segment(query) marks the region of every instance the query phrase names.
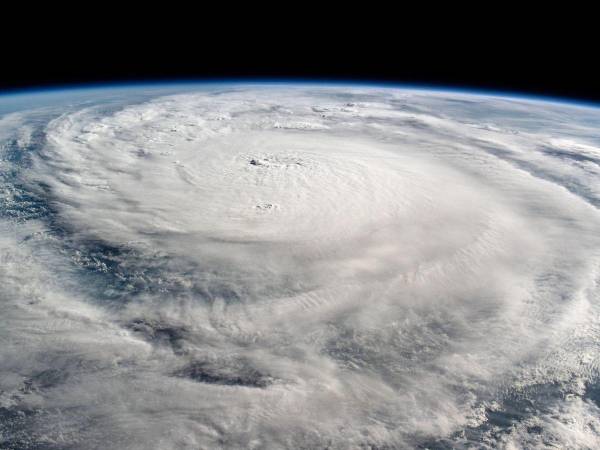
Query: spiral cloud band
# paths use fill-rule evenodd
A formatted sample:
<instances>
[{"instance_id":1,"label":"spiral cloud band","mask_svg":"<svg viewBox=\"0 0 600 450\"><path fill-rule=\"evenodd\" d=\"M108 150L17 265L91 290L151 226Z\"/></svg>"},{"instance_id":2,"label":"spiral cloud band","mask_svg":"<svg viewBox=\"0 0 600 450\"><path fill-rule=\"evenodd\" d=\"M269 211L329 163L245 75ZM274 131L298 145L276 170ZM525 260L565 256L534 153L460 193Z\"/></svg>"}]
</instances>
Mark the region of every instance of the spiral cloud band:
<instances>
[{"instance_id":1,"label":"spiral cloud band","mask_svg":"<svg viewBox=\"0 0 600 450\"><path fill-rule=\"evenodd\" d=\"M600 444L600 291L600 110L575 105L470 94L385 88L284 85L208 85L195 87L112 89L66 94L67 101L38 94L0 103L0 276L0 449L388 448L597 448Z\"/></svg>"}]
</instances>

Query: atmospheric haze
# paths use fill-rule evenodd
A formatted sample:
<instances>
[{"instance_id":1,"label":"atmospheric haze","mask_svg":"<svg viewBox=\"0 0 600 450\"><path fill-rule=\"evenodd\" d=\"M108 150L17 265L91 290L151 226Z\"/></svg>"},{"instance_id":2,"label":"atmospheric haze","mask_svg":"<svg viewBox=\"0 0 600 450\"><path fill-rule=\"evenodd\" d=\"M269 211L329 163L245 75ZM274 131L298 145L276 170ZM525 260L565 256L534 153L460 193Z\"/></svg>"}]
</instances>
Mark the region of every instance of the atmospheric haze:
<instances>
[{"instance_id":1,"label":"atmospheric haze","mask_svg":"<svg viewBox=\"0 0 600 450\"><path fill-rule=\"evenodd\" d=\"M600 109L554 102L465 93L362 86L209 84L124 87L5 96L0 103L0 449L113 449L288 448L292 449L409 448L600 448L600 290Z\"/></svg>"}]
</instances>

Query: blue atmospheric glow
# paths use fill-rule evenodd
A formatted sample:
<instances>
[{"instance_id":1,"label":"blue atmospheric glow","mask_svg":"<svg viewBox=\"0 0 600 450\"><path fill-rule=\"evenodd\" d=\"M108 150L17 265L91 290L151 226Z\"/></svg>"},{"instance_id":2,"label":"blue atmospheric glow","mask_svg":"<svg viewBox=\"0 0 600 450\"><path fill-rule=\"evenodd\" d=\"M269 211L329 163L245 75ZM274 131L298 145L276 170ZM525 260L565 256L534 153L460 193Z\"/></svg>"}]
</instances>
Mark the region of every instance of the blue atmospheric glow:
<instances>
[{"instance_id":1,"label":"blue atmospheric glow","mask_svg":"<svg viewBox=\"0 0 600 450\"><path fill-rule=\"evenodd\" d=\"M451 93L527 101L548 102L587 108L600 108L600 102L550 95L535 94L499 89L475 88L432 83L410 83L370 80L357 80L302 78L281 78L277 79L261 78L220 78L208 79L177 78L171 79L124 81L61 84L45 86L38 86L23 88L12 88L0 93L0 97L19 97L40 94L61 94L66 92L79 93L87 93L91 91L98 91L103 92L109 89L164 89L236 85L245 86L266 85L322 86L337 87L344 86L399 89L429 92Z\"/></svg>"}]
</instances>

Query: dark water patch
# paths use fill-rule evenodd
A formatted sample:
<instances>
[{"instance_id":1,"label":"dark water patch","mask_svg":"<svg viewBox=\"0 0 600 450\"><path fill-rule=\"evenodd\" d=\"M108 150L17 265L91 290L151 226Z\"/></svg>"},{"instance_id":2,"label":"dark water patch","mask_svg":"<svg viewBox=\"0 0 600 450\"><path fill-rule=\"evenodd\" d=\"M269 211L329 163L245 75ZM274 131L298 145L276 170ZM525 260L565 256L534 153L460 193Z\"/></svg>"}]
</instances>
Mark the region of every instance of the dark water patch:
<instances>
[{"instance_id":1,"label":"dark water patch","mask_svg":"<svg viewBox=\"0 0 600 450\"><path fill-rule=\"evenodd\" d=\"M109 302L115 305L123 304L141 294L153 293L174 294L176 286L166 280L164 274L167 257L156 252L145 255L141 252L124 245L112 245L100 240L88 240L66 239L63 243L63 252L68 255L81 276L87 279L87 288L103 303Z\"/></svg>"},{"instance_id":2,"label":"dark water patch","mask_svg":"<svg viewBox=\"0 0 600 450\"><path fill-rule=\"evenodd\" d=\"M585 384L585 393L583 398L592 402L598 407L600 408L600 380L593 380L595 381L590 381Z\"/></svg>"},{"instance_id":3,"label":"dark water patch","mask_svg":"<svg viewBox=\"0 0 600 450\"><path fill-rule=\"evenodd\" d=\"M31 155L37 153L45 146L47 142L44 127L46 124L46 120L42 121L37 120L27 124L33 128L26 142L14 136L4 141L0 146L0 153L2 156L2 161L8 162L15 166L22 168L31 166Z\"/></svg>"},{"instance_id":4,"label":"dark water patch","mask_svg":"<svg viewBox=\"0 0 600 450\"><path fill-rule=\"evenodd\" d=\"M37 373L25 380L22 388L20 389L22 393L29 393L37 391L40 391L58 386L66 382L69 376L68 371L59 369L48 369Z\"/></svg>"},{"instance_id":5,"label":"dark water patch","mask_svg":"<svg viewBox=\"0 0 600 450\"><path fill-rule=\"evenodd\" d=\"M171 324L158 320L138 318L128 323L125 327L142 337L147 341L160 346L168 346L176 353L182 353L186 339L190 334L188 328L184 326Z\"/></svg>"},{"instance_id":6,"label":"dark water patch","mask_svg":"<svg viewBox=\"0 0 600 450\"><path fill-rule=\"evenodd\" d=\"M41 219L47 216L49 212L47 205L43 200L28 192L22 185L16 184L5 185L3 194L0 198L0 218L12 220L21 223L28 221L28 220Z\"/></svg>"},{"instance_id":7,"label":"dark water patch","mask_svg":"<svg viewBox=\"0 0 600 450\"><path fill-rule=\"evenodd\" d=\"M49 210L46 202L35 193L30 191L25 184L20 181L21 172L31 166L31 156L45 145L45 135L42 129L35 129L26 144L15 138L11 138L0 144L0 161L2 162L0 174L0 218L10 219L22 222L33 219L39 219L48 215Z\"/></svg>"},{"instance_id":8,"label":"dark water patch","mask_svg":"<svg viewBox=\"0 0 600 450\"><path fill-rule=\"evenodd\" d=\"M240 386L258 388L265 388L273 383L273 378L268 375L263 373L251 365L250 362L243 358L237 358L239 359L215 362L197 361L191 363L174 373L174 376L179 377L188 378L198 382L212 384L232 386Z\"/></svg>"}]
</instances>

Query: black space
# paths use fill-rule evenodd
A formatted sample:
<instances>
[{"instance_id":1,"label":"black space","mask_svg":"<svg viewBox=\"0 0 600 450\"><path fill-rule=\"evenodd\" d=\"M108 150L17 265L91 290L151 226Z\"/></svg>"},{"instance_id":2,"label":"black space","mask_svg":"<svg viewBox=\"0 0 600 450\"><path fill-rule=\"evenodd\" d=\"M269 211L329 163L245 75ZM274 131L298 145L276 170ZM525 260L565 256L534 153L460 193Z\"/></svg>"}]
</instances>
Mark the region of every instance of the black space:
<instances>
[{"instance_id":1,"label":"black space","mask_svg":"<svg viewBox=\"0 0 600 450\"><path fill-rule=\"evenodd\" d=\"M48 20L40 29L37 24L29 26L27 33L35 29L33 39L16 39L13 31L3 32L3 60L0 72L0 92L35 87L109 82L152 81L179 79L302 79L388 82L508 91L600 102L600 65L596 62L598 51L597 39L589 26L571 21L572 27L565 29L567 19L561 20L561 27L538 20L538 26L532 29L529 19L516 24L513 20L479 21L477 26L445 21L443 15L433 24L415 16L394 16L390 11L380 10L363 14L361 10L350 20L329 15L313 21L304 20L304 15L294 22L284 20L255 22L242 11L235 18L223 20L209 13L176 20L167 14L152 21L137 19L76 21L77 26L57 24Z\"/></svg>"}]
</instances>

